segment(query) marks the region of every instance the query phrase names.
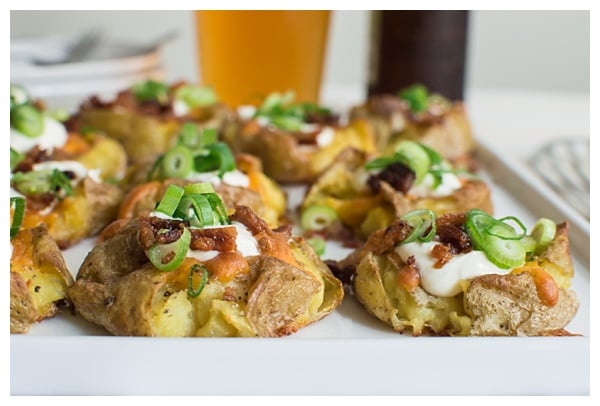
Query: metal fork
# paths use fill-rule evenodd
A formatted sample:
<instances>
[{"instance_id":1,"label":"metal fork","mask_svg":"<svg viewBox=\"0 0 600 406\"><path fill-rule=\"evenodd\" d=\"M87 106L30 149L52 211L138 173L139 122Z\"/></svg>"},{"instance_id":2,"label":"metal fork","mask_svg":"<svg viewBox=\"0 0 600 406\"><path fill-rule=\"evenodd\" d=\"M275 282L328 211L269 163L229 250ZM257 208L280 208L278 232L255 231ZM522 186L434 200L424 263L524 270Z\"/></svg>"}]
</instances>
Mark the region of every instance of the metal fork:
<instances>
[{"instance_id":1,"label":"metal fork","mask_svg":"<svg viewBox=\"0 0 600 406\"><path fill-rule=\"evenodd\" d=\"M589 220L590 216L590 138L565 138L552 141L541 147L529 160L529 164L545 182L572 206Z\"/></svg>"},{"instance_id":2,"label":"metal fork","mask_svg":"<svg viewBox=\"0 0 600 406\"><path fill-rule=\"evenodd\" d=\"M50 60L36 60L33 62L37 65L50 65L77 62L84 60L98 45L101 41L102 33L99 29L93 29L85 33L70 46L66 54L63 58Z\"/></svg>"}]
</instances>

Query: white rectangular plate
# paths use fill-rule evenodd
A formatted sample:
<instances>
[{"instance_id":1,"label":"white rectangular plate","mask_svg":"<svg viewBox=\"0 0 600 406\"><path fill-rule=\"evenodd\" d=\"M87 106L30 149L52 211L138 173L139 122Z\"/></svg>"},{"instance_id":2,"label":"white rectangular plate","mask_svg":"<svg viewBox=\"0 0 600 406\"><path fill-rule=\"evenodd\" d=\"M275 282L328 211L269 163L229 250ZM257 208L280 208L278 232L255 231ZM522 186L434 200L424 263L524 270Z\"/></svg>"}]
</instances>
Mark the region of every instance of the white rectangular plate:
<instances>
[{"instance_id":1,"label":"white rectangular plate","mask_svg":"<svg viewBox=\"0 0 600 406\"><path fill-rule=\"evenodd\" d=\"M513 215L519 217L529 229L538 217L550 217L557 221L569 220L575 267L573 287L580 301L579 313L566 329L582 335L573 337L495 338L411 337L398 334L367 314L351 296L347 295L340 307L329 316L289 337L273 339L243 338L170 338L116 337L72 314L63 314L32 327L28 335L11 335L11 394L19 395L299 395L588 395L590 386L590 317L589 226L539 186L519 164L501 159L481 145L478 154L484 168L481 175L492 185L492 196L497 216ZM75 272L93 242L87 241L65 252L68 265ZM349 252L329 243L324 258L339 259ZM301 196L302 189L294 189L289 191L292 208Z\"/></svg>"}]
</instances>

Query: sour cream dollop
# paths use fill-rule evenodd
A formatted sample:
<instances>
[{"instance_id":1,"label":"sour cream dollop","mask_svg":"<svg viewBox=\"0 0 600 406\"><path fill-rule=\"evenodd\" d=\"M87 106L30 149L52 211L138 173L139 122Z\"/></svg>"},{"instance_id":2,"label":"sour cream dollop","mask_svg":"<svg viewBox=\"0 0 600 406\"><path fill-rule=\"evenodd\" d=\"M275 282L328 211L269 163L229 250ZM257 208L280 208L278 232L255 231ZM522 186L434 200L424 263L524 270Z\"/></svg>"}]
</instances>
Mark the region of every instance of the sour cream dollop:
<instances>
[{"instance_id":1,"label":"sour cream dollop","mask_svg":"<svg viewBox=\"0 0 600 406\"><path fill-rule=\"evenodd\" d=\"M10 140L10 147L21 153L26 153L37 145L42 150L51 150L56 147L61 147L65 145L68 135L67 131L63 124L49 117L44 117L44 132L38 137L33 138L27 136L11 127Z\"/></svg>"},{"instance_id":2,"label":"sour cream dollop","mask_svg":"<svg viewBox=\"0 0 600 406\"><path fill-rule=\"evenodd\" d=\"M462 291L461 282L472 279L476 277L488 274L506 274L510 273L511 269L502 269L490 262L482 251L473 251L455 256L441 268L434 268L433 266L436 261L431 255L431 250L438 242L429 242L427 243L411 243L397 246L395 250L405 262L409 256L414 256L421 278L420 282L423 289L433 295L440 297L451 297L456 295Z\"/></svg>"}]
</instances>

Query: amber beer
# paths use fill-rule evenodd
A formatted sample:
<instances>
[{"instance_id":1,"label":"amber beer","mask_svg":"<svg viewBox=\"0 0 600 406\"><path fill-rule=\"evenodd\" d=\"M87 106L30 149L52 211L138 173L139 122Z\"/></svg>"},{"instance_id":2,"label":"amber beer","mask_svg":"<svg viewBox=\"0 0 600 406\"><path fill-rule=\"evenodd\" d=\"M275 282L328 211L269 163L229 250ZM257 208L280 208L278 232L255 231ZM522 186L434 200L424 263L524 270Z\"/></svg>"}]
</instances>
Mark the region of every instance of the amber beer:
<instances>
[{"instance_id":1,"label":"amber beer","mask_svg":"<svg viewBox=\"0 0 600 406\"><path fill-rule=\"evenodd\" d=\"M370 72L368 94L387 93L395 93L400 89L416 83L421 83L428 87L430 91L439 93L453 100L463 100L464 82L468 29L468 11L462 10L385 10L381 11L372 11Z\"/></svg>"},{"instance_id":2,"label":"amber beer","mask_svg":"<svg viewBox=\"0 0 600 406\"><path fill-rule=\"evenodd\" d=\"M233 106L250 103L255 103L270 92L294 90L298 101L318 102L328 30L330 11L271 10L221 11L196 11L196 26L199 49L198 56L201 82L214 88L222 101Z\"/></svg>"}]
</instances>

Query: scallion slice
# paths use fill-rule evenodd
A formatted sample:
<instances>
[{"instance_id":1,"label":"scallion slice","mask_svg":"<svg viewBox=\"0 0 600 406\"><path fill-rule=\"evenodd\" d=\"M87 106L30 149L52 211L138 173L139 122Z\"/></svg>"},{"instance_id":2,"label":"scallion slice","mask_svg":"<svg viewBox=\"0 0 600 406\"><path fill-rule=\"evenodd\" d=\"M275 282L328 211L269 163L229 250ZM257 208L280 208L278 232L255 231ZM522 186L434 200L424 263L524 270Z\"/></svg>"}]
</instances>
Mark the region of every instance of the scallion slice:
<instances>
[{"instance_id":1,"label":"scallion slice","mask_svg":"<svg viewBox=\"0 0 600 406\"><path fill-rule=\"evenodd\" d=\"M44 130L44 117L42 113L32 105L28 103L25 104L17 105L10 111L10 121L11 127L28 137L35 138L40 137Z\"/></svg>"},{"instance_id":2,"label":"scallion slice","mask_svg":"<svg viewBox=\"0 0 600 406\"><path fill-rule=\"evenodd\" d=\"M186 194L198 194L215 193L215 191L213 185L209 183L205 182L203 182L199 183L189 184L184 186L184 190Z\"/></svg>"},{"instance_id":3,"label":"scallion slice","mask_svg":"<svg viewBox=\"0 0 600 406\"><path fill-rule=\"evenodd\" d=\"M540 218L534 226L530 235L536 241L536 246L534 252L535 254L539 254L543 252L550 244L554 240L556 233L556 223L549 219L545 218Z\"/></svg>"},{"instance_id":4,"label":"scallion slice","mask_svg":"<svg viewBox=\"0 0 600 406\"><path fill-rule=\"evenodd\" d=\"M420 184L429 170L431 165L431 161L427 152L422 146L422 145L416 142L408 140L400 140L395 148L396 154L401 162L408 166L415 174L415 184Z\"/></svg>"},{"instance_id":5,"label":"scallion slice","mask_svg":"<svg viewBox=\"0 0 600 406\"><path fill-rule=\"evenodd\" d=\"M160 104L168 104L168 96L169 88L167 84L153 80L148 80L140 83L138 83L132 86L132 91L135 97L140 101L156 101Z\"/></svg>"},{"instance_id":6,"label":"scallion slice","mask_svg":"<svg viewBox=\"0 0 600 406\"><path fill-rule=\"evenodd\" d=\"M302 211L300 222L302 228L307 231L311 230L316 231L324 229L333 223L338 217L335 210L328 206L315 204L308 207Z\"/></svg>"},{"instance_id":7,"label":"scallion slice","mask_svg":"<svg viewBox=\"0 0 600 406\"><path fill-rule=\"evenodd\" d=\"M19 231L22 224L24 218L25 206L25 198L16 196L18 197L11 197L10 202L11 208L14 205L13 219L10 228L10 238L11 240L16 236Z\"/></svg>"},{"instance_id":8,"label":"scallion slice","mask_svg":"<svg viewBox=\"0 0 600 406\"><path fill-rule=\"evenodd\" d=\"M162 174L164 178L186 178L192 170L194 166L194 158L190 150L186 147L182 145L176 145L167 152L164 156L161 164Z\"/></svg>"},{"instance_id":9,"label":"scallion slice","mask_svg":"<svg viewBox=\"0 0 600 406\"><path fill-rule=\"evenodd\" d=\"M205 266L197 264L194 264L190 269L188 280L188 297L195 298L199 296L203 290L208 280L208 272ZM193 288L193 274L199 271L202 271L202 278L197 289Z\"/></svg>"},{"instance_id":10,"label":"scallion slice","mask_svg":"<svg viewBox=\"0 0 600 406\"><path fill-rule=\"evenodd\" d=\"M191 234L187 228L184 228L182 234L178 240L168 244L155 244L146 253L148 258L155 268L161 271L166 272L171 271L179 267L183 263L190 245L191 239Z\"/></svg>"},{"instance_id":11,"label":"scallion slice","mask_svg":"<svg viewBox=\"0 0 600 406\"><path fill-rule=\"evenodd\" d=\"M188 106L193 108L214 105L218 100L216 94L212 88L204 86L184 85L177 89L175 93L175 98L183 101Z\"/></svg>"},{"instance_id":12,"label":"scallion slice","mask_svg":"<svg viewBox=\"0 0 600 406\"><path fill-rule=\"evenodd\" d=\"M18 152L11 147L10 150L10 162L11 172L25 157L25 155Z\"/></svg>"},{"instance_id":13,"label":"scallion slice","mask_svg":"<svg viewBox=\"0 0 600 406\"><path fill-rule=\"evenodd\" d=\"M325 253L326 247L326 243L324 239L320 237L316 236L312 237L306 239L307 243L313 248L315 252L319 257L323 255Z\"/></svg>"},{"instance_id":14,"label":"scallion slice","mask_svg":"<svg viewBox=\"0 0 600 406\"><path fill-rule=\"evenodd\" d=\"M399 93L400 97L408 102L410 106L411 112L417 113L423 111L427 109L429 104L429 96L427 88L421 84L415 84L415 85L402 89Z\"/></svg>"},{"instance_id":15,"label":"scallion slice","mask_svg":"<svg viewBox=\"0 0 600 406\"><path fill-rule=\"evenodd\" d=\"M210 203L205 195L199 194L190 195L186 194L181 200L177 208L177 211L185 215L184 220L188 221L191 226L196 227L202 227L215 225L215 217Z\"/></svg>"},{"instance_id":16,"label":"scallion slice","mask_svg":"<svg viewBox=\"0 0 600 406\"><path fill-rule=\"evenodd\" d=\"M433 211L426 209L419 209L407 213L400 218L407 222L413 229L410 235L403 240L402 245L416 241L423 242L428 242L432 241L436 233L436 217Z\"/></svg>"},{"instance_id":17,"label":"scallion slice","mask_svg":"<svg viewBox=\"0 0 600 406\"><path fill-rule=\"evenodd\" d=\"M183 196L185 192L183 188L173 184L168 186L166 191L158 205L155 210L168 216L172 217L178 207Z\"/></svg>"}]
</instances>

